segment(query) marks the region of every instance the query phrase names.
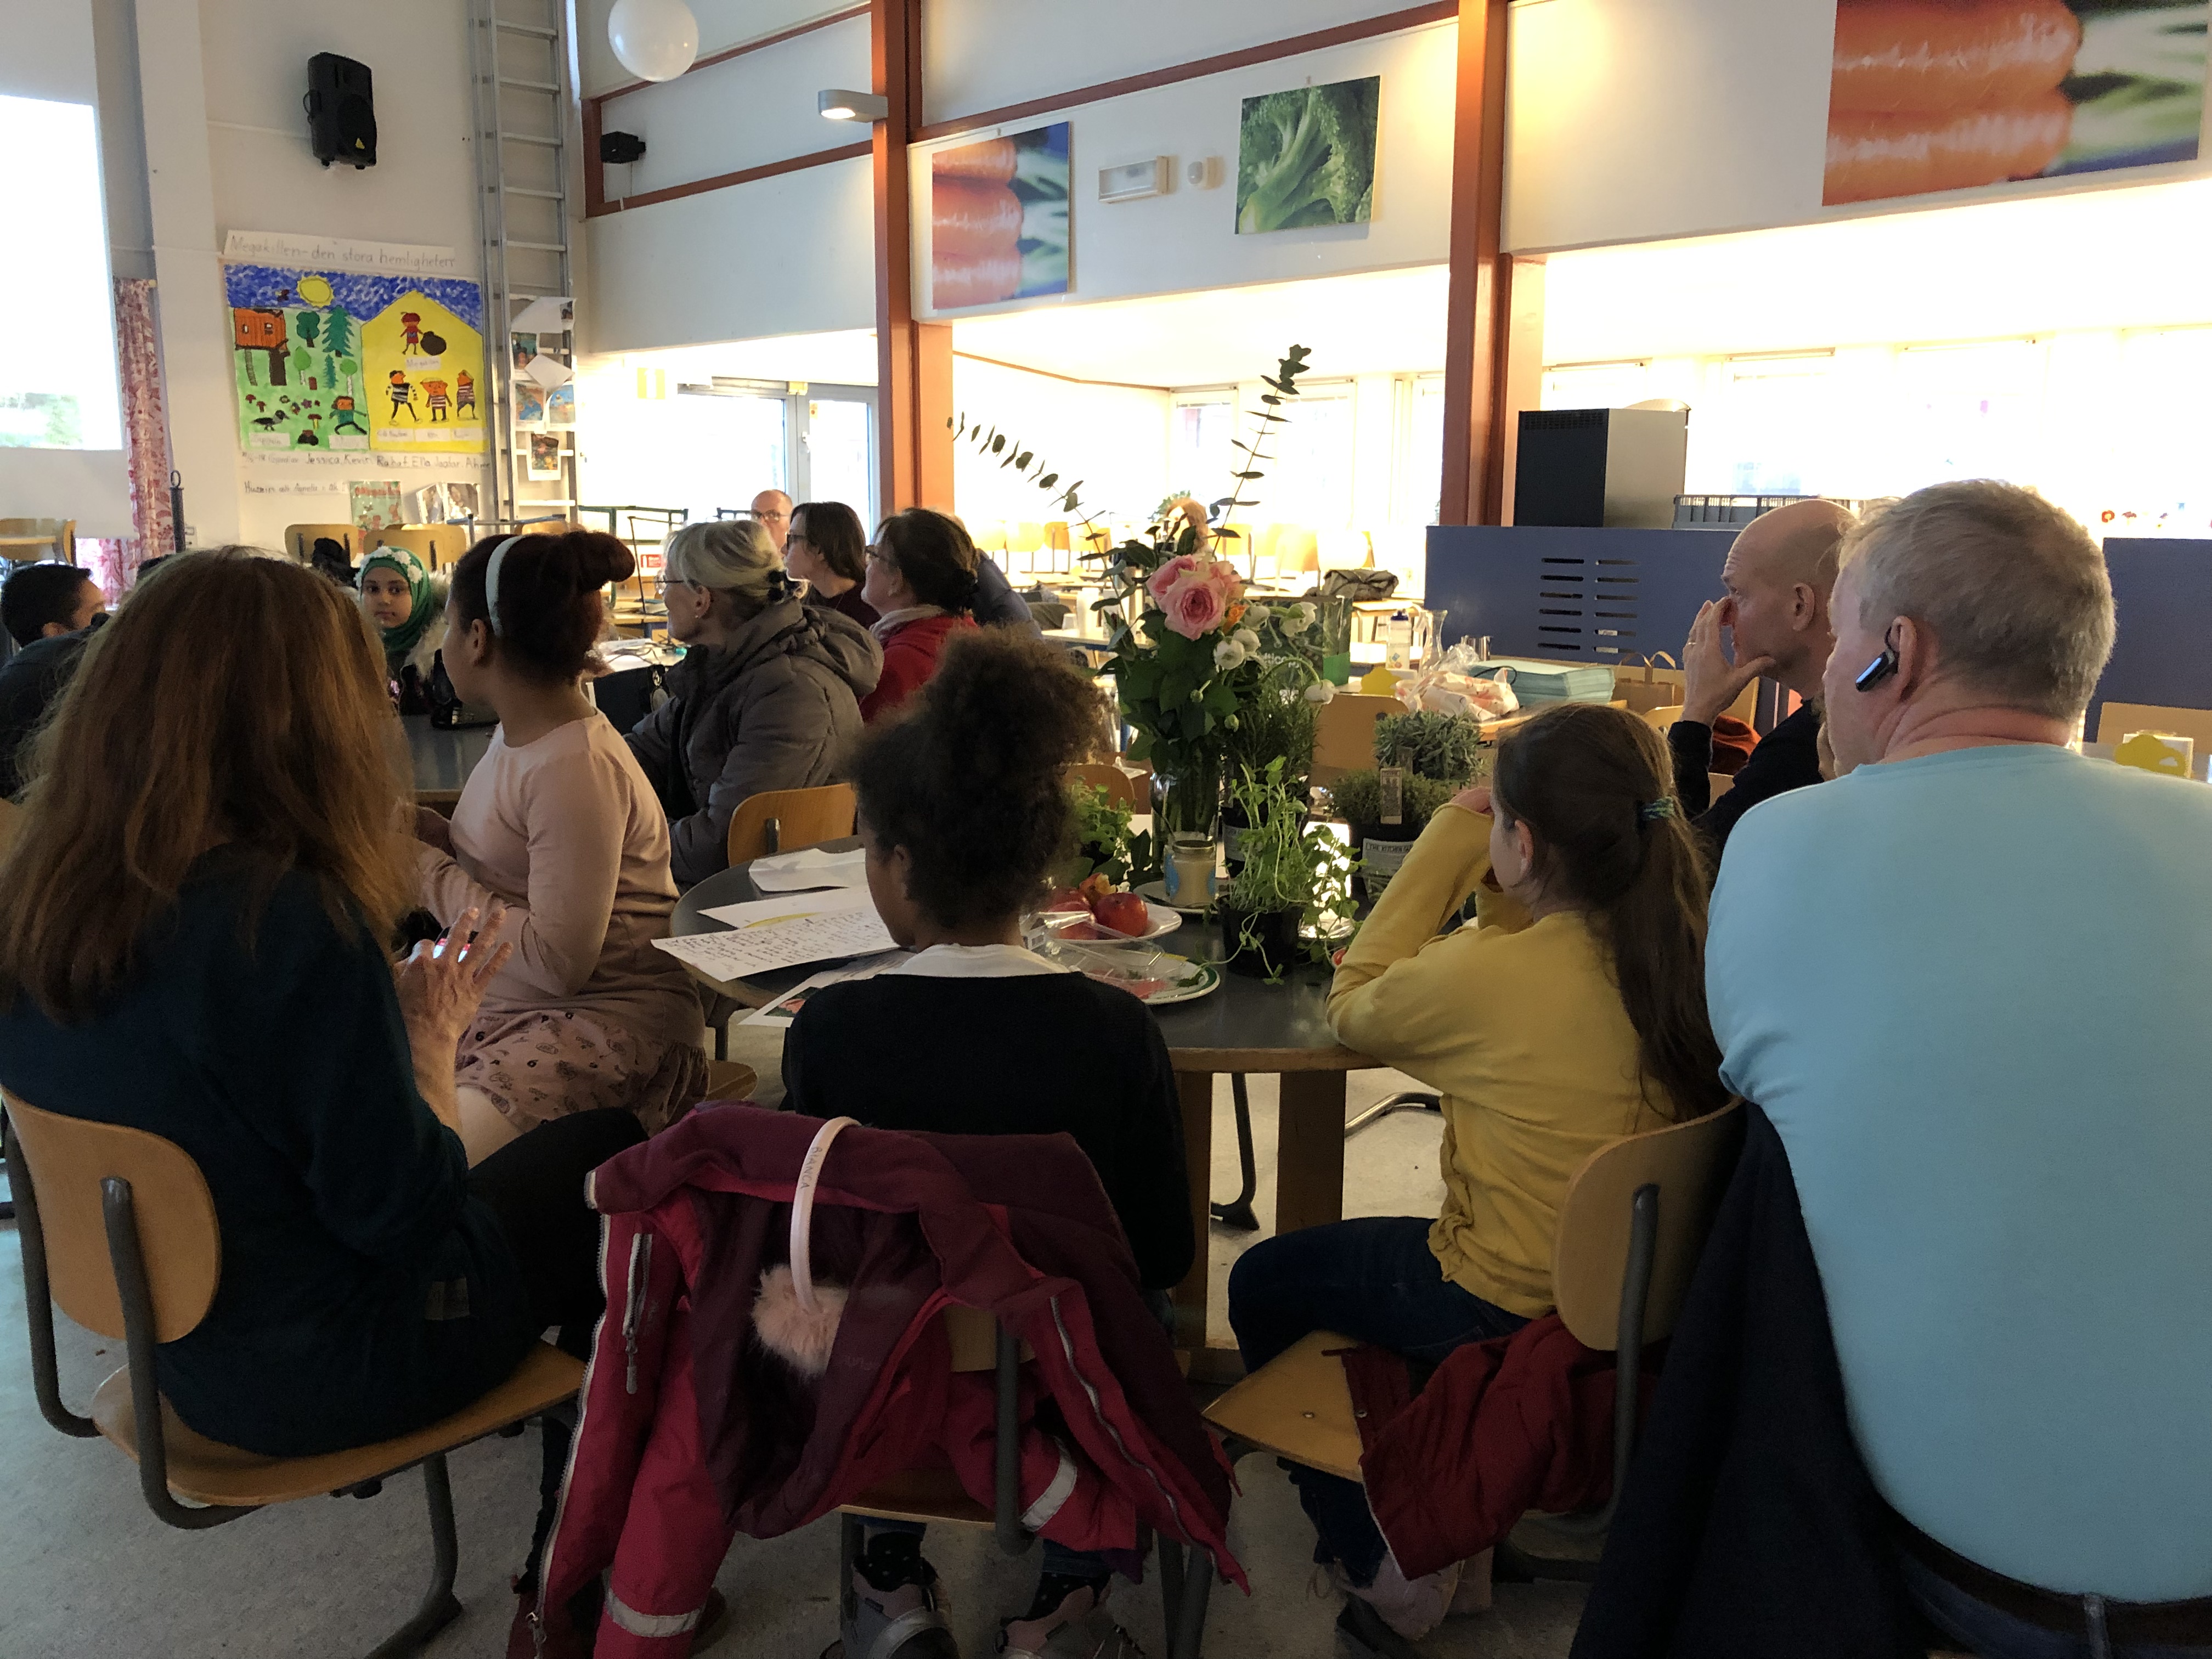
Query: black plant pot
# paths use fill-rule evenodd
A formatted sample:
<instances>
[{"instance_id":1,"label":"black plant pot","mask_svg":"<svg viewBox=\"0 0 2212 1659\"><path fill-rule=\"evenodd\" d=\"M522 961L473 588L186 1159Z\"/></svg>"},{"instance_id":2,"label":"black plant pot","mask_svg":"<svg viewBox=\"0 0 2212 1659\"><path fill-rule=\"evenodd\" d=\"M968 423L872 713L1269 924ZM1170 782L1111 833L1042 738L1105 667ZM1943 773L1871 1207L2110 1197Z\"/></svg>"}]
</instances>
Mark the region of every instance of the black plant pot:
<instances>
[{"instance_id":1,"label":"black plant pot","mask_svg":"<svg viewBox=\"0 0 2212 1659\"><path fill-rule=\"evenodd\" d=\"M1254 913L1234 908L1225 899L1217 904L1229 970L1251 977L1273 977L1295 965L1300 958L1299 924L1303 917L1303 907Z\"/></svg>"}]
</instances>

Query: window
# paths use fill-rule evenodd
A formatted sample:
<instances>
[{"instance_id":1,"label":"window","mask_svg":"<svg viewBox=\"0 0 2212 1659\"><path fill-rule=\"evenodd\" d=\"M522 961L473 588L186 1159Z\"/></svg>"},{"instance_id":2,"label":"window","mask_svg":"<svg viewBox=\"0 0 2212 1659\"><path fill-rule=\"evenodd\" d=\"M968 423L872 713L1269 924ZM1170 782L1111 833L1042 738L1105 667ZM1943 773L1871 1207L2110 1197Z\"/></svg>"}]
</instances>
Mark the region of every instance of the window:
<instances>
[{"instance_id":1,"label":"window","mask_svg":"<svg viewBox=\"0 0 2212 1659\"><path fill-rule=\"evenodd\" d=\"M0 95L0 153L19 158L0 171L0 222L14 232L9 256L0 264L0 447L113 451L123 447L104 210L94 110L90 105Z\"/></svg>"},{"instance_id":2,"label":"window","mask_svg":"<svg viewBox=\"0 0 2212 1659\"><path fill-rule=\"evenodd\" d=\"M1352 520L1355 429L1353 386L1346 381L1302 388L1302 395L1284 410L1285 419L1262 444L1263 452L1273 457L1254 468L1267 476L1249 486L1257 500L1256 518L1323 528L1347 528Z\"/></svg>"},{"instance_id":3,"label":"window","mask_svg":"<svg viewBox=\"0 0 2212 1659\"><path fill-rule=\"evenodd\" d=\"M1437 523L1439 516L1443 440L1444 388L1442 375L1424 375L1413 380L1399 471L1399 497L1393 517L1397 523L1423 525Z\"/></svg>"},{"instance_id":4,"label":"window","mask_svg":"<svg viewBox=\"0 0 2212 1659\"><path fill-rule=\"evenodd\" d=\"M1170 490L1186 491L1208 504L1231 493L1235 484L1229 476L1235 468L1237 404L1232 392L1178 397L1173 404L1170 438Z\"/></svg>"},{"instance_id":5,"label":"window","mask_svg":"<svg viewBox=\"0 0 2212 1659\"><path fill-rule=\"evenodd\" d=\"M1832 383L1833 359L1823 353L1818 356L1728 360L1715 366L1708 383L1715 406L1708 420L1702 410L1692 415L1690 461L1686 487L1692 493L1755 494L1817 494L1832 487L1825 480L1838 459L1838 446L1850 435Z\"/></svg>"},{"instance_id":6,"label":"window","mask_svg":"<svg viewBox=\"0 0 2212 1659\"><path fill-rule=\"evenodd\" d=\"M1903 492L1948 479L1995 478L2016 483L2032 483L2039 469L2044 398L2045 350L2033 341L2019 341L1908 349L1898 355L1894 394L1895 489Z\"/></svg>"},{"instance_id":7,"label":"window","mask_svg":"<svg viewBox=\"0 0 2212 1659\"><path fill-rule=\"evenodd\" d=\"M805 499L841 501L853 507L872 534L875 522L876 468L872 451L872 405L858 398L817 398L808 403L805 438L808 475L805 483Z\"/></svg>"},{"instance_id":8,"label":"window","mask_svg":"<svg viewBox=\"0 0 2212 1659\"><path fill-rule=\"evenodd\" d=\"M1565 366L1546 370L1542 380L1540 406L1544 409L1606 409L1625 407L1647 398L1648 365L1639 361Z\"/></svg>"},{"instance_id":9,"label":"window","mask_svg":"<svg viewBox=\"0 0 2212 1659\"><path fill-rule=\"evenodd\" d=\"M2093 529L2123 534L2203 536L2212 526L2212 328L2132 331L2122 338L2119 380L2112 406L2113 441L2107 463L2107 483Z\"/></svg>"}]
</instances>

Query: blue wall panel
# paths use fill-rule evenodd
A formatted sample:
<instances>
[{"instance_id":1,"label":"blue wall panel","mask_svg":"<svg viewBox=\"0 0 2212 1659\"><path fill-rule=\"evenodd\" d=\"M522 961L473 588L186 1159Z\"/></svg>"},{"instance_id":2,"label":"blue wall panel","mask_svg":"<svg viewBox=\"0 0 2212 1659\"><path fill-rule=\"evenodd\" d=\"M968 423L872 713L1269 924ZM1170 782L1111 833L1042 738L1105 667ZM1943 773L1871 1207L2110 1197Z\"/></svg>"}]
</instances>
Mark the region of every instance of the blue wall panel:
<instances>
[{"instance_id":1,"label":"blue wall panel","mask_svg":"<svg viewBox=\"0 0 2212 1659\"><path fill-rule=\"evenodd\" d=\"M2087 732L2094 741L2104 700L2212 710L2212 540L2107 538L2104 544L2115 598L2118 629L2113 653L2088 708Z\"/></svg>"},{"instance_id":2,"label":"blue wall panel","mask_svg":"<svg viewBox=\"0 0 2212 1659\"><path fill-rule=\"evenodd\" d=\"M1660 650L1677 658L1700 604L1722 595L1720 574L1735 529L1696 530L1512 526L1431 526L1428 532L1425 603L1447 611L1443 632L1447 644L1471 635L1488 635L1496 654L1559 658L1611 665Z\"/></svg>"}]
</instances>

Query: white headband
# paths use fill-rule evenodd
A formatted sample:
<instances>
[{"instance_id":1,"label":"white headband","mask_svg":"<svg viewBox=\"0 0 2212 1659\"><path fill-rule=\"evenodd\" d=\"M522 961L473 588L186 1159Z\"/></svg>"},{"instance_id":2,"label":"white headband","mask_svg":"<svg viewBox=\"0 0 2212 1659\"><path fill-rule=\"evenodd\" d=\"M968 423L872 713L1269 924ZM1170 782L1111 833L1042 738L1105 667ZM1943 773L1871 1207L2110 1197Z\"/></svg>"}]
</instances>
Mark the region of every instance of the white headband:
<instances>
[{"instance_id":1,"label":"white headband","mask_svg":"<svg viewBox=\"0 0 2212 1659\"><path fill-rule=\"evenodd\" d=\"M493 550L486 567L484 590L489 623L495 636L501 633L497 599L499 579L502 563L509 550L526 538L522 533L507 538Z\"/></svg>"}]
</instances>

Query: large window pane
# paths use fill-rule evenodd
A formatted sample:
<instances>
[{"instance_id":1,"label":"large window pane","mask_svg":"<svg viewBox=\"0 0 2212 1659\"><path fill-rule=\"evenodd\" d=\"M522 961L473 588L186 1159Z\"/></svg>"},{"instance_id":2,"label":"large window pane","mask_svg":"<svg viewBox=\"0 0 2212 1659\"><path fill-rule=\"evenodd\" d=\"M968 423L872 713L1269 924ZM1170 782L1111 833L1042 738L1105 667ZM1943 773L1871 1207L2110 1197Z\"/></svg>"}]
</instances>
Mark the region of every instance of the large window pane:
<instances>
[{"instance_id":1,"label":"large window pane","mask_svg":"<svg viewBox=\"0 0 2212 1659\"><path fill-rule=\"evenodd\" d=\"M1302 394L1285 411L1286 419L1262 445L1273 458L1255 468L1267 475L1250 487L1258 497L1256 518L1325 528L1346 528L1351 521L1353 473L1354 406L1351 386L1340 385Z\"/></svg>"},{"instance_id":2,"label":"large window pane","mask_svg":"<svg viewBox=\"0 0 2212 1659\"><path fill-rule=\"evenodd\" d=\"M868 404L848 399L820 399L808 404L809 494L813 500L841 501L851 507L872 532L875 523L874 488L875 470L871 459L870 431L872 412Z\"/></svg>"},{"instance_id":3,"label":"large window pane","mask_svg":"<svg viewBox=\"0 0 2212 1659\"><path fill-rule=\"evenodd\" d=\"M1407 428L1407 447L1401 473L1401 496L1395 517L1401 523L1429 524L1438 522L1443 440L1444 386L1442 376L1424 376L1415 382Z\"/></svg>"},{"instance_id":4,"label":"large window pane","mask_svg":"<svg viewBox=\"0 0 2212 1659\"><path fill-rule=\"evenodd\" d=\"M1688 489L1692 493L1817 494L1832 487L1824 479L1839 461L1838 445L1851 441L1832 383L1832 359L1824 356L1732 361L1718 366L1711 380L1718 407L1692 412Z\"/></svg>"},{"instance_id":5,"label":"large window pane","mask_svg":"<svg viewBox=\"0 0 2212 1659\"><path fill-rule=\"evenodd\" d=\"M2039 467L2045 352L2032 341L2010 341L1961 346L1910 349L1899 354L1896 368L1896 489L1905 491L1948 479L1991 478L2032 483Z\"/></svg>"},{"instance_id":6,"label":"large window pane","mask_svg":"<svg viewBox=\"0 0 2212 1659\"><path fill-rule=\"evenodd\" d=\"M106 243L94 109L89 105L0 95L0 216L9 233L9 251L0 260L0 316L5 317L6 346L0 352L0 447L113 450L122 446Z\"/></svg>"},{"instance_id":7,"label":"large window pane","mask_svg":"<svg viewBox=\"0 0 2212 1659\"><path fill-rule=\"evenodd\" d=\"M761 489L787 489L786 399L777 396L681 394L663 398L631 400L616 417L595 422L581 433L580 471L583 498L587 504L629 504L684 508L692 520L711 520L719 507L744 507Z\"/></svg>"},{"instance_id":8,"label":"large window pane","mask_svg":"<svg viewBox=\"0 0 2212 1659\"><path fill-rule=\"evenodd\" d=\"M1218 397L1177 399L1173 410L1170 428L1169 487L1171 490L1187 492L1208 504L1231 493L1237 432L1237 405L1233 397L1224 393Z\"/></svg>"},{"instance_id":9,"label":"large window pane","mask_svg":"<svg viewBox=\"0 0 2212 1659\"><path fill-rule=\"evenodd\" d=\"M1649 373L1647 365L1640 362L1567 366L1547 370L1542 378L1541 407L1545 409L1606 409L1624 407L1645 398Z\"/></svg>"}]
</instances>

